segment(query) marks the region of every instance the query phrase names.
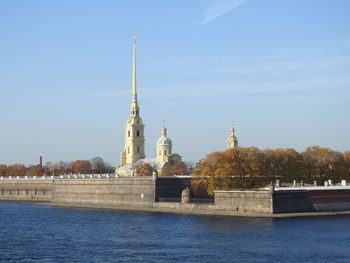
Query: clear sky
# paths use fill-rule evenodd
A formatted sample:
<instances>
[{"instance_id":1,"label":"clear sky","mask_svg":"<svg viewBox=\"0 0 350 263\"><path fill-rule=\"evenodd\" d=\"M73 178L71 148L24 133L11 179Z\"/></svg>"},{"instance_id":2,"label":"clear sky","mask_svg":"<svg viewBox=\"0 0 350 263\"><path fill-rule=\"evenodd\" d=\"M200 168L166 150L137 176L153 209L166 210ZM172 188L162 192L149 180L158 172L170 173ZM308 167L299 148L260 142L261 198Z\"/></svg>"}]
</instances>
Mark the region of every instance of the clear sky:
<instances>
[{"instance_id":1,"label":"clear sky","mask_svg":"<svg viewBox=\"0 0 350 263\"><path fill-rule=\"evenodd\" d=\"M35 164L41 154L45 161L69 161L100 156L112 164L118 164L124 141L124 124L128 118L131 95L132 34L137 34L137 49L138 95L142 117L146 126L146 157L155 157L155 143L159 135L163 120L168 128L168 135L173 141L173 150L187 160L197 161L212 151L224 150L233 120L240 146L267 148L291 147L300 151L313 144L341 151L350 150L350 1L346 0L197 0L158 1L56 0L0 0L0 163L14 163Z\"/></svg>"}]
</instances>

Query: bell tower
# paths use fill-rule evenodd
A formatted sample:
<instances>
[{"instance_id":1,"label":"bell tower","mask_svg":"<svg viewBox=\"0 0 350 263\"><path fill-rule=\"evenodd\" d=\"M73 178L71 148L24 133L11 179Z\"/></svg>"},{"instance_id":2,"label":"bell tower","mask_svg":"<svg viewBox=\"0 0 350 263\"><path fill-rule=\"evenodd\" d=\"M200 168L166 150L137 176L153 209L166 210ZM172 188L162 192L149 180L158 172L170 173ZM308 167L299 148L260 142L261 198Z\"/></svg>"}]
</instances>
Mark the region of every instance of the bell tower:
<instances>
[{"instance_id":1,"label":"bell tower","mask_svg":"<svg viewBox=\"0 0 350 263\"><path fill-rule=\"evenodd\" d=\"M132 96L130 108L130 115L125 126L125 147L121 154L121 161L120 165L131 164L137 160L145 158L145 150L144 125L142 120L140 116L140 110L139 105L137 99L136 71L136 39L134 36L133 41L133 52L132 75Z\"/></svg>"},{"instance_id":2,"label":"bell tower","mask_svg":"<svg viewBox=\"0 0 350 263\"><path fill-rule=\"evenodd\" d=\"M238 141L236 136L235 135L235 130L232 126L231 131L231 133L229 137L228 138L228 142L227 149L233 148L238 146Z\"/></svg>"},{"instance_id":3,"label":"bell tower","mask_svg":"<svg viewBox=\"0 0 350 263\"><path fill-rule=\"evenodd\" d=\"M162 134L160 138L158 139L157 144L157 162L162 163L164 163L168 161L168 157L172 154L172 142L167 136L167 128L163 126L161 130Z\"/></svg>"}]
</instances>

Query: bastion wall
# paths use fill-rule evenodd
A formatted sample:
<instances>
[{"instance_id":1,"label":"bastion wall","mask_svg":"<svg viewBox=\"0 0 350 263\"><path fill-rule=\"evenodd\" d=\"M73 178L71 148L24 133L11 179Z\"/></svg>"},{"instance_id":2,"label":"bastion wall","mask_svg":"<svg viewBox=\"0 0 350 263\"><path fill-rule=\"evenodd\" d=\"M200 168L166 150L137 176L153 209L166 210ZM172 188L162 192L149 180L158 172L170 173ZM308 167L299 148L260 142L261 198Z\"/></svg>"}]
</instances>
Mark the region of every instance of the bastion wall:
<instances>
[{"instance_id":1,"label":"bastion wall","mask_svg":"<svg viewBox=\"0 0 350 263\"><path fill-rule=\"evenodd\" d=\"M131 177L127 178L92 179L72 179L55 180L53 184L53 189L52 202L60 203L92 205L109 205L124 206L147 207L152 207L155 199L155 183L151 177Z\"/></svg>"},{"instance_id":2,"label":"bastion wall","mask_svg":"<svg viewBox=\"0 0 350 263\"><path fill-rule=\"evenodd\" d=\"M38 180L32 180L28 179L26 180L19 179L15 180L0 180L0 200L19 201L51 201L52 198L53 180L44 179Z\"/></svg>"},{"instance_id":3,"label":"bastion wall","mask_svg":"<svg viewBox=\"0 0 350 263\"><path fill-rule=\"evenodd\" d=\"M274 191L266 190L221 190L215 191L214 201L202 198L200 203L192 191L189 202L181 203L181 192L187 188L191 188L190 181L176 178L128 177L120 177L118 178L98 178L46 179L42 178L30 179L13 179L9 178L0 180L0 201L20 201L49 202L53 204L96 208L101 207L128 209L138 209L150 211L156 211L213 214L230 214L228 215L294 213L316 211L337 211L350 210L350 190L347 186L342 189L338 187L303 189L280 188Z\"/></svg>"}]
</instances>

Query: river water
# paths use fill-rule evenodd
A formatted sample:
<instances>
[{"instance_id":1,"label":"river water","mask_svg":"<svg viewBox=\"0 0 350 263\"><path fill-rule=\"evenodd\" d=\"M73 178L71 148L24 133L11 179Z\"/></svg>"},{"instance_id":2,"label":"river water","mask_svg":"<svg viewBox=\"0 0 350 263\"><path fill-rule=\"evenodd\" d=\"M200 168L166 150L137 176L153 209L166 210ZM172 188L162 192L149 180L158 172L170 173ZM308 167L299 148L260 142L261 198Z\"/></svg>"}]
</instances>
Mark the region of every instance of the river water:
<instances>
[{"instance_id":1,"label":"river water","mask_svg":"<svg viewBox=\"0 0 350 263\"><path fill-rule=\"evenodd\" d=\"M221 262L297 262L301 263L314 262L350 262L350 216L341 216L310 218L276 219L256 218L240 218L216 216L126 212L110 211L98 211L56 208L25 203L14 203L0 202L0 262L125 262L129 263L140 262L208 262L212 263Z\"/></svg>"}]
</instances>

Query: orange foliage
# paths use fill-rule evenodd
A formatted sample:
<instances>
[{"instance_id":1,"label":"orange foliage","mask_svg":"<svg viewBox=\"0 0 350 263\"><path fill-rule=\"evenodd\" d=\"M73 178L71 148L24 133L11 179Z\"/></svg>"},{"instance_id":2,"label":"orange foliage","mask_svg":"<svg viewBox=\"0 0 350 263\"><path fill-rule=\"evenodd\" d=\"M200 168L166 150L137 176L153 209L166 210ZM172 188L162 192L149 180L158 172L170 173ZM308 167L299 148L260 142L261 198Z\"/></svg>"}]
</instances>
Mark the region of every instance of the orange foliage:
<instances>
[{"instance_id":1,"label":"orange foliage","mask_svg":"<svg viewBox=\"0 0 350 263\"><path fill-rule=\"evenodd\" d=\"M72 172L74 173L78 173L85 174L92 173L91 163L89 161L85 160L77 160L73 162L72 162L71 166L72 168Z\"/></svg>"},{"instance_id":2,"label":"orange foliage","mask_svg":"<svg viewBox=\"0 0 350 263\"><path fill-rule=\"evenodd\" d=\"M181 160L181 156L177 154L173 154L169 156L168 161L163 167L162 171L162 175L166 176L181 175L187 174L187 167L185 163Z\"/></svg>"},{"instance_id":3,"label":"orange foliage","mask_svg":"<svg viewBox=\"0 0 350 263\"><path fill-rule=\"evenodd\" d=\"M149 163L145 163L141 165L137 168L137 174L141 176L151 176L153 171L154 171L154 169Z\"/></svg>"},{"instance_id":4,"label":"orange foliage","mask_svg":"<svg viewBox=\"0 0 350 263\"><path fill-rule=\"evenodd\" d=\"M33 168L30 173L29 176L43 176L44 174L44 169L43 171L42 167L38 166L37 166L33 167Z\"/></svg>"}]
</instances>

